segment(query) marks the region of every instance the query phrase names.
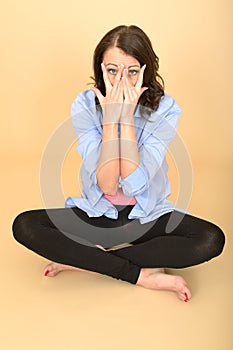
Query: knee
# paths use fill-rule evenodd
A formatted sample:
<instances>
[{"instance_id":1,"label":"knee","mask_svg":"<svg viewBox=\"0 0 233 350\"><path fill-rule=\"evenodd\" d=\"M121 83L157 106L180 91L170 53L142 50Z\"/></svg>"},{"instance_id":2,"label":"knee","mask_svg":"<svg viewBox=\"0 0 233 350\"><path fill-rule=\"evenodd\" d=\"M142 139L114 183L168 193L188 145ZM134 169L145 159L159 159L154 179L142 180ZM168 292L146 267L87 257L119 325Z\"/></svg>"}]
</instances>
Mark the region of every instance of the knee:
<instances>
[{"instance_id":1,"label":"knee","mask_svg":"<svg viewBox=\"0 0 233 350\"><path fill-rule=\"evenodd\" d=\"M210 259L219 255L222 253L225 243L225 236L221 228L214 224L211 224L209 228L207 229L206 230L204 234L205 242L204 244L206 248L207 254L208 257L209 255L209 259Z\"/></svg>"},{"instance_id":2,"label":"knee","mask_svg":"<svg viewBox=\"0 0 233 350\"><path fill-rule=\"evenodd\" d=\"M25 241L26 235L28 231L28 225L30 220L30 211L26 211L17 215L14 220L12 224L12 230L13 236L18 242L22 243Z\"/></svg>"}]
</instances>

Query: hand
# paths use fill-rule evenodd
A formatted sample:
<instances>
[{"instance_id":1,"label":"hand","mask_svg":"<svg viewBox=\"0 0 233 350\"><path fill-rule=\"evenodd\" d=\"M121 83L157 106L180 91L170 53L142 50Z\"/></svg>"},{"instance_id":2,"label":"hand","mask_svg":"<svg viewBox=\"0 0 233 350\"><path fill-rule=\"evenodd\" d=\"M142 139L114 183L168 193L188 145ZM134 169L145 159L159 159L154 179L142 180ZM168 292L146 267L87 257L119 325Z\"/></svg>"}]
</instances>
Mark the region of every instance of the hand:
<instances>
[{"instance_id":1,"label":"hand","mask_svg":"<svg viewBox=\"0 0 233 350\"><path fill-rule=\"evenodd\" d=\"M105 85L106 91L106 96L103 96L98 88L91 88L92 91L94 91L101 105L103 112L103 124L116 123L120 120L121 113L123 102L123 83L121 79L122 73L125 66L121 65L116 75L114 80L114 84L112 85L108 77L108 74L106 68L102 62L101 66L103 73L103 77Z\"/></svg>"},{"instance_id":2,"label":"hand","mask_svg":"<svg viewBox=\"0 0 233 350\"><path fill-rule=\"evenodd\" d=\"M145 64L140 70L138 79L134 87L129 83L128 74L127 68L123 70L123 75L122 80L123 84L124 102L121 115L120 122L122 123L131 121L133 118L134 112L137 105L139 99L143 92L149 88L147 87L141 87L143 82L143 76L146 66Z\"/></svg>"}]
</instances>

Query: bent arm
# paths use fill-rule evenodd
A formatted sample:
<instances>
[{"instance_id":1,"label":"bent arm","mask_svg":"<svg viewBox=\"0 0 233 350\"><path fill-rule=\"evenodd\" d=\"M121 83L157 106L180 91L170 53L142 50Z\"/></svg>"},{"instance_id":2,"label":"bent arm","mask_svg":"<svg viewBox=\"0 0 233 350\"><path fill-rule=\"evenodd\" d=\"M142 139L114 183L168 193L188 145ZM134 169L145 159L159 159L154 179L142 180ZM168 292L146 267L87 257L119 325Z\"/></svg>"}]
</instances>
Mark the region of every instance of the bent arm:
<instances>
[{"instance_id":1,"label":"bent arm","mask_svg":"<svg viewBox=\"0 0 233 350\"><path fill-rule=\"evenodd\" d=\"M137 142L135 129L134 125L134 121L133 117L126 123L121 123L120 144L120 170L121 178L124 179L127 177L136 170L140 162L140 157L139 155Z\"/></svg>"},{"instance_id":2,"label":"bent arm","mask_svg":"<svg viewBox=\"0 0 233 350\"><path fill-rule=\"evenodd\" d=\"M101 153L99 159L98 166L97 164L96 175L99 188L100 187L104 194L111 195L115 195L118 189L119 177L120 170L119 169L119 151L118 128L118 123L113 123L111 124L103 124L102 144L101 149Z\"/></svg>"},{"instance_id":3,"label":"bent arm","mask_svg":"<svg viewBox=\"0 0 233 350\"><path fill-rule=\"evenodd\" d=\"M134 142L133 129L130 132L130 126L123 126L121 139L121 156L124 160L121 166L121 177L120 182L123 191L126 196L134 196L139 195L149 188L152 179L163 164L169 144L175 136L181 111L176 104L166 115L161 116L157 114L158 118L155 126L151 132L149 128L143 131L147 134L139 148L136 142Z\"/></svg>"}]
</instances>

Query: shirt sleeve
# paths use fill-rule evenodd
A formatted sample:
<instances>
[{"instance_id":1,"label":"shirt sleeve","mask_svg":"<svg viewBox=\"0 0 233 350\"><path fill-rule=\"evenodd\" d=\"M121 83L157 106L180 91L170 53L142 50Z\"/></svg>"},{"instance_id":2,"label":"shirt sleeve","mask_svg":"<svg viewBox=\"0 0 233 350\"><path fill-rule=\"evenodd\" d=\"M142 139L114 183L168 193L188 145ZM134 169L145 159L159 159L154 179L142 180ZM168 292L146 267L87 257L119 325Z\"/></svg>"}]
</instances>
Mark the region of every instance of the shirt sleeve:
<instances>
[{"instance_id":1,"label":"shirt sleeve","mask_svg":"<svg viewBox=\"0 0 233 350\"><path fill-rule=\"evenodd\" d=\"M152 179L156 174L165 159L169 144L175 136L181 112L180 108L174 99L170 98L172 101L169 108L161 108L156 112L157 116L156 125L151 132L146 131L149 135L143 141L138 150L140 158L139 166L129 175L125 179L120 178L120 183L123 191L126 196L134 196L139 195L149 188Z\"/></svg>"},{"instance_id":2,"label":"shirt sleeve","mask_svg":"<svg viewBox=\"0 0 233 350\"><path fill-rule=\"evenodd\" d=\"M101 151L102 136L98 128L102 126L96 124L97 119L96 117L96 108L95 103L91 105L88 104L88 100L81 94L79 94L76 99L73 103L71 107L71 112L72 124L77 136L78 141L77 150L81 157L83 161L81 170L81 174L85 174L82 178L82 190L84 190L84 197L88 196L90 192L93 195L89 198L93 205L99 200L103 193L99 187L97 182L96 173L96 169L100 155Z\"/></svg>"}]
</instances>

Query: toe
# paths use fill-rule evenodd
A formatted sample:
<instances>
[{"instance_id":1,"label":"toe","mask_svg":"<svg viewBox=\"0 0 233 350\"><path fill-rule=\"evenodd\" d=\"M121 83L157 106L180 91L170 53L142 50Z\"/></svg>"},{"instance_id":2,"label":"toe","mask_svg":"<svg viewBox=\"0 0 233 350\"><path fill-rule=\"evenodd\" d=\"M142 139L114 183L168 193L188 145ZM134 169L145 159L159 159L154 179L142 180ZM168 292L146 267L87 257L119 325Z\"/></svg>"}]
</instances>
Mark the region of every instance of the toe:
<instances>
[{"instance_id":1,"label":"toe","mask_svg":"<svg viewBox=\"0 0 233 350\"><path fill-rule=\"evenodd\" d=\"M191 293L189 289L185 280L180 276L178 276L176 280L176 285L179 296L180 299L186 302L190 300L191 296Z\"/></svg>"},{"instance_id":2,"label":"toe","mask_svg":"<svg viewBox=\"0 0 233 350\"><path fill-rule=\"evenodd\" d=\"M44 271L44 276L50 277L54 276L54 271L50 268L46 268Z\"/></svg>"},{"instance_id":3,"label":"toe","mask_svg":"<svg viewBox=\"0 0 233 350\"><path fill-rule=\"evenodd\" d=\"M190 300L192 296L190 291L187 286L185 289L185 296L187 300Z\"/></svg>"},{"instance_id":4,"label":"toe","mask_svg":"<svg viewBox=\"0 0 233 350\"><path fill-rule=\"evenodd\" d=\"M52 277L56 275L56 270L54 265L53 264L53 263L50 264L45 267L43 274L44 272L44 276L47 276Z\"/></svg>"},{"instance_id":5,"label":"toe","mask_svg":"<svg viewBox=\"0 0 233 350\"><path fill-rule=\"evenodd\" d=\"M190 300L191 296L191 294L188 288L186 287L185 287L180 295L180 297L184 302L188 302Z\"/></svg>"},{"instance_id":6,"label":"toe","mask_svg":"<svg viewBox=\"0 0 233 350\"><path fill-rule=\"evenodd\" d=\"M47 276L49 273L49 269L46 268L44 271L44 276Z\"/></svg>"},{"instance_id":7,"label":"toe","mask_svg":"<svg viewBox=\"0 0 233 350\"><path fill-rule=\"evenodd\" d=\"M46 266L43 271L44 276L47 276L49 274L50 270L50 264Z\"/></svg>"}]
</instances>

